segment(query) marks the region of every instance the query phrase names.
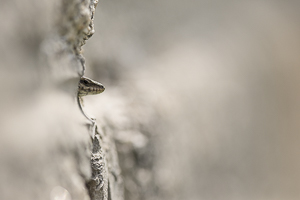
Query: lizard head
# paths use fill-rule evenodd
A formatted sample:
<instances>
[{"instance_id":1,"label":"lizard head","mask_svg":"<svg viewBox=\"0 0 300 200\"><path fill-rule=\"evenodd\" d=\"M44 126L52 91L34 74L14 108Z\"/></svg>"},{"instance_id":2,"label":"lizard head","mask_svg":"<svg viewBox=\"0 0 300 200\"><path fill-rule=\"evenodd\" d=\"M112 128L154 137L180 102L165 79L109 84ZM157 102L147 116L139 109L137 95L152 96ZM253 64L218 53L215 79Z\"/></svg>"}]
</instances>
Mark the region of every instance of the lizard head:
<instances>
[{"instance_id":1,"label":"lizard head","mask_svg":"<svg viewBox=\"0 0 300 200\"><path fill-rule=\"evenodd\" d=\"M100 83L90 79L86 77L81 77L78 87L78 96L92 95L102 93L105 89L105 87Z\"/></svg>"}]
</instances>

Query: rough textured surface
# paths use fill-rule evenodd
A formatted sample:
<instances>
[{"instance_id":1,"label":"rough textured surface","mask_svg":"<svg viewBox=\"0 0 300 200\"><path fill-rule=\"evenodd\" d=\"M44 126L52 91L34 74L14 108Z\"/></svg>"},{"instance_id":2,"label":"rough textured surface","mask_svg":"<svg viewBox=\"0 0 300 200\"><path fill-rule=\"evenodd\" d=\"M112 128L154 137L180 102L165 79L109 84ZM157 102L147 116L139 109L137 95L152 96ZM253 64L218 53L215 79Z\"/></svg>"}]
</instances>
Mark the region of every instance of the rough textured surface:
<instances>
[{"instance_id":1,"label":"rough textured surface","mask_svg":"<svg viewBox=\"0 0 300 200\"><path fill-rule=\"evenodd\" d=\"M91 159L92 171L92 177L90 181L88 182L88 186L90 193L91 199L100 199L107 200L108 198L108 173L107 164L105 156L105 153L101 147L104 144L101 144L99 134L96 134L93 140L93 146Z\"/></svg>"},{"instance_id":2,"label":"rough textured surface","mask_svg":"<svg viewBox=\"0 0 300 200\"><path fill-rule=\"evenodd\" d=\"M87 200L91 199L138 200L186 199L191 200L248 200L257 199L280 200L298 200L300 188L299 135L300 130L299 59L300 46L299 1L295 0L250 1L222 0L155 0L151 1L129 0L104 0L98 6L96 15L92 15L96 2L73 0L22 0L3 0L0 4L1 29L0 34L0 112L0 200L21 199L25 200L42 199ZM79 110L75 98L79 76L83 74L86 65L86 75L104 84L107 89L102 95L84 97L85 112L97 120L96 140L91 139L91 125ZM85 41L93 32L92 17L97 30L89 41ZM85 59L81 55L84 48Z\"/></svg>"},{"instance_id":3,"label":"rough textured surface","mask_svg":"<svg viewBox=\"0 0 300 200\"><path fill-rule=\"evenodd\" d=\"M94 33L93 21L98 0L57 0L55 1L3 1L0 6L1 16L10 20L2 21L1 42L1 83L6 83L7 87L1 84L0 90L3 95L0 105L1 109L0 118L0 151L0 199L6 200L15 199L31 200L36 199L54 200L58 199L71 200L108 199L109 195L119 197L110 199L123 199L123 190L117 158L112 158L116 153L114 140L103 141L103 137L97 134L94 141L91 137L91 124L81 113L76 101L77 89L80 76L84 74L85 66L85 60L81 51L82 46ZM114 179L112 172L118 177ZM90 186L95 183L95 187ZM105 149L105 145L109 147Z\"/></svg>"}]
</instances>

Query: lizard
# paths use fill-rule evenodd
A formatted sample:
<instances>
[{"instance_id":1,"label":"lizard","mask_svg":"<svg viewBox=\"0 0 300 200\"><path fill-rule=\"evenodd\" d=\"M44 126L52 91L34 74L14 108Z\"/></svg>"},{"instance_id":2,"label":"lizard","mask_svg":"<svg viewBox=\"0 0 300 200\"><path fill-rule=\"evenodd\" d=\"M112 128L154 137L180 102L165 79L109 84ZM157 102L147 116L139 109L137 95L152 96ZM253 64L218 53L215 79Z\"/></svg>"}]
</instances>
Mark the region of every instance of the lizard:
<instances>
[{"instance_id":1,"label":"lizard","mask_svg":"<svg viewBox=\"0 0 300 200\"><path fill-rule=\"evenodd\" d=\"M90 121L94 124L95 124L95 120L86 115L82 108L82 96L99 94L102 93L105 89L105 87L100 83L89 78L82 76L80 79L78 86L77 101L80 109L84 116Z\"/></svg>"},{"instance_id":2,"label":"lizard","mask_svg":"<svg viewBox=\"0 0 300 200\"><path fill-rule=\"evenodd\" d=\"M81 97L83 96L97 94L102 93L105 89L105 87L100 83L89 78L82 76L79 83L78 88L78 97L82 98Z\"/></svg>"}]
</instances>

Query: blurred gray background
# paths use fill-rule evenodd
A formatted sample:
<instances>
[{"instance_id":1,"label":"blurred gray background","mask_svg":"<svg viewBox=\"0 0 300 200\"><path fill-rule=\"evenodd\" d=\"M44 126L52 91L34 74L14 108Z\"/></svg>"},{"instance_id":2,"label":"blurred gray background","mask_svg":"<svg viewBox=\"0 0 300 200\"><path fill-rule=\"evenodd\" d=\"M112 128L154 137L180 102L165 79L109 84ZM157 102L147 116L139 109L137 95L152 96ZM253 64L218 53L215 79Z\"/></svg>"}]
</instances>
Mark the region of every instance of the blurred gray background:
<instances>
[{"instance_id":1,"label":"blurred gray background","mask_svg":"<svg viewBox=\"0 0 300 200\"><path fill-rule=\"evenodd\" d=\"M110 86L122 87L123 94L134 93L132 83L142 89L156 106L164 120L160 131L156 137L157 141L155 148L157 157L155 167L157 183L165 199L215 200L266 199L300 199L300 148L299 100L300 28L300 1L233 1L207 0L169 1L108 0L100 2L97 9L95 24L96 32L84 49L88 67L87 72L90 76L103 82L109 91Z\"/></svg>"},{"instance_id":2,"label":"blurred gray background","mask_svg":"<svg viewBox=\"0 0 300 200\"><path fill-rule=\"evenodd\" d=\"M113 126L117 127L116 141L125 184L125 198L132 200L138 199L234 200L300 200L300 97L298 89L300 85L300 13L300 1L258 0L245 1L199 0L150 0L100 0L95 17L95 33L83 48L87 66L86 75L104 84L107 90L98 97L86 97L85 107L88 112L97 117L98 124L102 122L101 115L111 119ZM56 7L62 1L26 0L21 2L4 0L0 2L0 14L2 21L0 36L1 81L0 124L0 187L10 195L18 188L20 197L24 194L42 191L50 193L50 188L63 183L76 187L65 187L77 199L88 196L81 176L73 176L71 169L77 169L77 159L65 160L65 154L75 155L70 149L80 146L79 155L89 142L89 136L83 123L84 119L71 95L56 91L52 93L45 91L41 74L45 73L40 56L41 47L54 29ZM126 170L132 167L132 157L143 158L138 170L130 172L140 180L142 192L126 176ZM123 143L128 140L137 151L131 156L119 152L131 152ZM66 69L58 65L64 62L64 58L57 62L57 71ZM44 164L36 169L31 166L33 161ZM89 170L89 158L82 156L86 167ZM52 154L61 156L56 161L49 160ZM59 165L70 167L65 171L59 171ZM77 83L75 78L71 84L75 92ZM41 183L48 180L51 184L44 187ZM136 195L133 191L140 191L143 195ZM66 66L72 62L67 59ZM73 78L79 75L74 73Z\"/></svg>"}]
</instances>

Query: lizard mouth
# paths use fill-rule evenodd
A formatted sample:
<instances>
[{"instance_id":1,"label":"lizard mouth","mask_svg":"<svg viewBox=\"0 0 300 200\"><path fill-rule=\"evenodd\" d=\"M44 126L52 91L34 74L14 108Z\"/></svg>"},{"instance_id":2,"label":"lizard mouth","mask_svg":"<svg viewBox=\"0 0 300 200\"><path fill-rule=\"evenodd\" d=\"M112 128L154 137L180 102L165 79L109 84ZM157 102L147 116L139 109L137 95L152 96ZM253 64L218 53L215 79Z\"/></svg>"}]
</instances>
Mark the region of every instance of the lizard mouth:
<instances>
[{"instance_id":1,"label":"lizard mouth","mask_svg":"<svg viewBox=\"0 0 300 200\"><path fill-rule=\"evenodd\" d=\"M104 91L106 89L103 87L89 87L88 90L92 92L96 92L100 93Z\"/></svg>"},{"instance_id":2,"label":"lizard mouth","mask_svg":"<svg viewBox=\"0 0 300 200\"><path fill-rule=\"evenodd\" d=\"M82 86L83 85L79 86L79 95L82 96L91 95L98 94L102 93L105 89L104 86L100 87L99 86L97 87L90 87Z\"/></svg>"},{"instance_id":3,"label":"lizard mouth","mask_svg":"<svg viewBox=\"0 0 300 200\"><path fill-rule=\"evenodd\" d=\"M99 92L100 93L104 91L106 89L103 87L86 87L84 86L80 88L80 89L91 92Z\"/></svg>"}]
</instances>

